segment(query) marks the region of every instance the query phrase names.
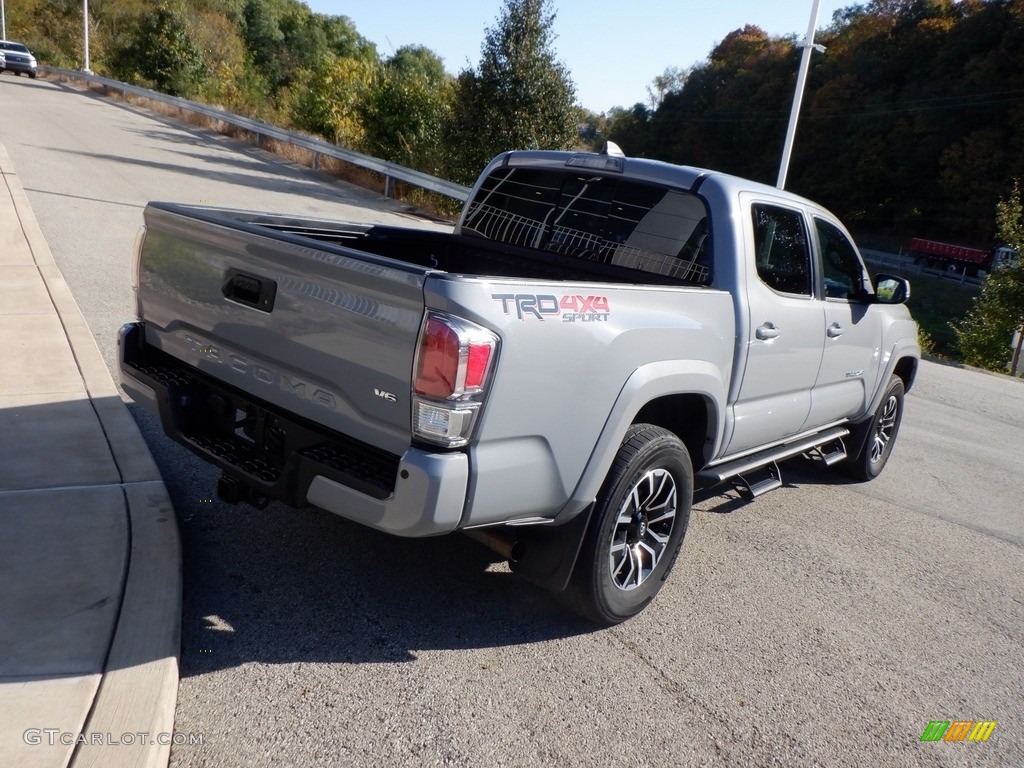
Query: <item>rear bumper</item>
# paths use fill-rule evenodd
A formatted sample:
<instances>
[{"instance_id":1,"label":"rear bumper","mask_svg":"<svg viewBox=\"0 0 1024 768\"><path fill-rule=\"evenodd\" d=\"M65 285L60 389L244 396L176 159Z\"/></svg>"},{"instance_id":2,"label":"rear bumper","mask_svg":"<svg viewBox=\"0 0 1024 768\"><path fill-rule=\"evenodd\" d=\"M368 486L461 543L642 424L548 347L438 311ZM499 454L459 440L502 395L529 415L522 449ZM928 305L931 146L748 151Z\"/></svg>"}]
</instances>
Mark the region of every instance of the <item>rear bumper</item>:
<instances>
[{"instance_id":1,"label":"rear bumper","mask_svg":"<svg viewBox=\"0 0 1024 768\"><path fill-rule=\"evenodd\" d=\"M417 537L448 533L459 527L465 505L469 476L468 457L463 453L434 453L411 447L398 457L304 419L221 382L145 343L143 323L124 325L119 334L121 386L130 395L159 415L166 434L260 495L297 507L313 504L348 519L396 535Z\"/></svg>"}]
</instances>

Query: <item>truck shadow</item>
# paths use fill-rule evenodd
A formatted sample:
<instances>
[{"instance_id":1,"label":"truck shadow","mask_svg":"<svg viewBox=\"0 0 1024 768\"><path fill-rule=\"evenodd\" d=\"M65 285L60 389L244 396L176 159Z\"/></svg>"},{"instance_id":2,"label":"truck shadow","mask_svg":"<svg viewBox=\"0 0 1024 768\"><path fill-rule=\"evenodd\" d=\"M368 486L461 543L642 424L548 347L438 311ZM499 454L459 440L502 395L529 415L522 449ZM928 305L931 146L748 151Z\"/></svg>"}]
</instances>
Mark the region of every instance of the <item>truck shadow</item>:
<instances>
[{"instance_id":1,"label":"truck shadow","mask_svg":"<svg viewBox=\"0 0 1024 768\"><path fill-rule=\"evenodd\" d=\"M250 663L408 663L416 660L420 652L514 646L590 633L598 629L563 606L556 597L511 573L502 558L482 545L461 535L409 540L377 532L315 508L297 510L275 503L260 511L246 505L231 506L215 498L217 471L163 436L156 419L135 404L128 405L154 455L172 500L182 537L183 591L180 675L186 677Z\"/></svg>"},{"instance_id":2,"label":"truck shadow","mask_svg":"<svg viewBox=\"0 0 1024 768\"><path fill-rule=\"evenodd\" d=\"M780 463L783 485L783 489L802 486L856 486L862 484L839 471L822 466L807 458L797 457ZM757 499L751 500L742 495L736 487L726 483L712 487L696 488L694 492L694 510L714 514L729 514L751 506L757 503Z\"/></svg>"},{"instance_id":3,"label":"truck shadow","mask_svg":"<svg viewBox=\"0 0 1024 768\"><path fill-rule=\"evenodd\" d=\"M314 508L295 510L276 503L261 511L245 505L230 506L213 497L217 472L174 445L174 464L187 463L187 473L179 466L169 476L187 478L196 485L183 489L168 481L182 534L184 591L180 674L186 677L251 663L413 663L421 652L517 646L592 633L599 628L574 615L559 599L510 572L502 559L484 546L461 535L424 539L405 539L380 533ZM840 475L798 460L783 465L786 485L836 485L852 482ZM696 492L697 513L727 514L752 504L726 486Z\"/></svg>"},{"instance_id":4,"label":"truck shadow","mask_svg":"<svg viewBox=\"0 0 1024 768\"><path fill-rule=\"evenodd\" d=\"M184 581L181 675L188 676L252 662L273 663L313 662L370 663L415 661L418 652L520 645L591 632L595 627L573 616L550 595L508 571L501 559L479 544L460 535L428 539L403 539L376 532L317 509L294 510L276 503L262 511L209 500L197 510L176 502L183 539Z\"/></svg>"},{"instance_id":5,"label":"truck shadow","mask_svg":"<svg viewBox=\"0 0 1024 768\"><path fill-rule=\"evenodd\" d=\"M501 557L463 535L410 540L383 534L315 508L297 510L275 503L263 510L223 503L215 495L218 471L164 436L157 420L139 405L128 404L159 468L174 507L182 539L183 585L180 675L186 677L252 663L406 663L415 661L419 652L515 646L591 633L598 629L563 606L556 597L510 572Z\"/></svg>"},{"instance_id":6,"label":"truck shadow","mask_svg":"<svg viewBox=\"0 0 1024 768\"><path fill-rule=\"evenodd\" d=\"M197 501L191 490L179 495L169 483L183 537L184 585L181 674L188 677L247 663L404 663L416 661L420 652L516 646L592 633L599 628L577 617L554 596L510 572L500 557L476 542L459 535L425 539L405 539L380 533L316 509L294 510L276 503L261 512L245 505L233 507L207 495ZM786 485L840 485L853 482L843 476L796 459L782 466ZM696 492L697 513L727 514L752 505L726 486ZM197 464L189 474L212 494L217 473L182 450L181 460Z\"/></svg>"}]
</instances>

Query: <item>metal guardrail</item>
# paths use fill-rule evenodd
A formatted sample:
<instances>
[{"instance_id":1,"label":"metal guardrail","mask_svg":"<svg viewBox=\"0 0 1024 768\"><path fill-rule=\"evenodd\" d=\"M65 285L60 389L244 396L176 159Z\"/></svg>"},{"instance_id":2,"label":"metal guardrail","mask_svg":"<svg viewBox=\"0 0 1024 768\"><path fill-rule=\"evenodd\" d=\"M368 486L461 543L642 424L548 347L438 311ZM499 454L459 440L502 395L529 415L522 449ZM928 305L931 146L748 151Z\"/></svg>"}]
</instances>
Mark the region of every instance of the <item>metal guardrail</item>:
<instances>
[{"instance_id":1,"label":"metal guardrail","mask_svg":"<svg viewBox=\"0 0 1024 768\"><path fill-rule=\"evenodd\" d=\"M258 147L264 137L301 147L313 153L312 166L317 169L319 156L327 156L383 175L385 179L385 196L394 197L394 181L401 181L463 202L467 200L471 191L469 187L445 180L383 160L355 152L330 143L188 100L84 72L41 65L37 68L43 73L61 78L81 81L108 89L162 103L225 123L254 135Z\"/></svg>"},{"instance_id":2,"label":"metal guardrail","mask_svg":"<svg viewBox=\"0 0 1024 768\"><path fill-rule=\"evenodd\" d=\"M915 264L911 257L900 254L893 254L875 250L862 248L861 252L865 260L873 264L884 266L893 266L904 272L924 274L943 279L951 280L964 285L981 286L983 278L968 276L965 271L959 271L941 270L927 267L921 264Z\"/></svg>"}]
</instances>

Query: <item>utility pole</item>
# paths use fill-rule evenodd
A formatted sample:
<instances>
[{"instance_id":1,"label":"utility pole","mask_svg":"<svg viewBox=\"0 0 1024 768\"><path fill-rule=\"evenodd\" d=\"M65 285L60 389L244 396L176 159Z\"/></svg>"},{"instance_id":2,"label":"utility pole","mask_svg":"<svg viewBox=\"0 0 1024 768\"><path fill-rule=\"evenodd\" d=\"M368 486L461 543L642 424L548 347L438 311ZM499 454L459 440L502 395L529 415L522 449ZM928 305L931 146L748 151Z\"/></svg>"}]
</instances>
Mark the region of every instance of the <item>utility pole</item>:
<instances>
[{"instance_id":1,"label":"utility pole","mask_svg":"<svg viewBox=\"0 0 1024 768\"><path fill-rule=\"evenodd\" d=\"M88 0L83 0L83 30L84 52L84 66L83 71L88 74L91 74L89 52L89 23Z\"/></svg>"},{"instance_id":2,"label":"utility pole","mask_svg":"<svg viewBox=\"0 0 1024 768\"><path fill-rule=\"evenodd\" d=\"M5 0L0 0L0 39L6 40L6 30L5 7Z\"/></svg>"},{"instance_id":3,"label":"utility pole","mask_svg":"<svg viewBox=\"0 0 1024 768\"><path fill-rule=\"evenodd\" d=\"M823 53L826 47L814 43L820 4L820 0L814 0L807 34L803 43L803 51L789 123L776 187L784 189L795 136L802 99L808 73L812 51L816 50Z\"/></svg>"}]
</instances>

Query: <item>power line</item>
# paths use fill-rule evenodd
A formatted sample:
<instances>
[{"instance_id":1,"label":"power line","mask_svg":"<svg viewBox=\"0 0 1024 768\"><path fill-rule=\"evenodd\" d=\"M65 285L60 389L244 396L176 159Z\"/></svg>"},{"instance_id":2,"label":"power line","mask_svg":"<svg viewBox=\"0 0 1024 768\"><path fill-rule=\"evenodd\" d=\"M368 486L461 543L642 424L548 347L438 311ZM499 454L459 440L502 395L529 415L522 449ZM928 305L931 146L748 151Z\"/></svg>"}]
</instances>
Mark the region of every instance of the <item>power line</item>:
<instances>
[{"instance_id":1,"label":"power line","mask_svg":"<svg viewBox=\"0 0 1024 768\"><path fill-rule=\"evenodd\" d=\"M898 102L898 106L867 110L863 108L852 108L841 111L824 113L812 103L802 118L810 120L826 120L858 117L950 111L1005 104L1024 103L1024 89L995 91L967 96L956 96L934 97ZM756 111L730 111L724 114L697 116L673 116L672 122L721 123L737 123L753 121L763 121L780 122L787 119L787 113L781 110L760 110ZM992 96L1004 96L1007 98L987 98Z\"/></svg>"}]
</instances>

